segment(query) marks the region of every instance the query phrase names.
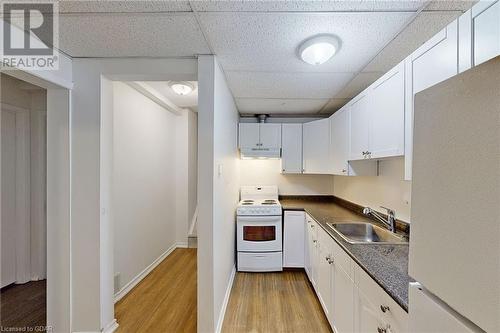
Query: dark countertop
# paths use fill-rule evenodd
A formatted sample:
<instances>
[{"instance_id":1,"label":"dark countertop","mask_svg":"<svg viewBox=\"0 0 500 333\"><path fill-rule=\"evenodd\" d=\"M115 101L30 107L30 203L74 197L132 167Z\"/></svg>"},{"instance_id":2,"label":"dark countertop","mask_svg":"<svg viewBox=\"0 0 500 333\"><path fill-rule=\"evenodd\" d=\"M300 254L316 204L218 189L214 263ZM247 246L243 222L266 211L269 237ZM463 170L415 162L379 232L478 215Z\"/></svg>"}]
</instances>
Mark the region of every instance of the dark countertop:
<instances>
[{"instance_id":1,"label":"dark countertop","mask_svg":"<svg viewBox=\"0 0 500 333\"><path fill-rule=\"evenodd\" d=\"M342 221L367 221L376 224L373 220L358 214L346 208L331 200L320 200L314 197L308 198L306 196L302 198L280 198L280 202L284 210L304 210L319 223L322 227L353 259L362 268L406 311L408 311L408 285L411 279L408 275L408 257L409 249L408 245L385 245L363 244L351 244L342 239L341 237L327 227L326 223Z\"/></svg>"}]
</instances>

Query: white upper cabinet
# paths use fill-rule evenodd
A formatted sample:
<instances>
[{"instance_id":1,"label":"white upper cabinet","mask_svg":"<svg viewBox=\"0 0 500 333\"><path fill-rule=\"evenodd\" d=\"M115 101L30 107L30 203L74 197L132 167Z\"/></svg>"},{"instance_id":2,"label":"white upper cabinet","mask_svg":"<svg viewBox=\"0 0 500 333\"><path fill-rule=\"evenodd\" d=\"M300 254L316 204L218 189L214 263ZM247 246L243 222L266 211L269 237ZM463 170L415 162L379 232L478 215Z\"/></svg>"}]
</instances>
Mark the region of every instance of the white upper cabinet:
<instances>
[{"instance_id":1,"label":"white upper cabinet","mask_svg":"<svg viewBox=\"0 0 500 333\"><path fill-rule=\"evenodd\" d=\"M357 160L366 158L369 147L369 133L368 133L370 124L369 103L368 101L369 97L367 89L355 98L349 105L349 131L350 135L349 146L349 160Z\"/></svg>"},{"instance_id":2,"label":"white upper cabinet","mask_svg":"<svg viewBox=\"0 0 500 333\"><path fill-rule=\"evenodd\" d=\"M401 63L387 73L359 95L349 104L349 123L350 133L349 156L349 160L357 160L371 158L383 158L395 156L400 156L404 154L404 140L405 82L404 63Z\"/></svg>"},{"instance_id":3,"label":"white upper cabinet","mask_svg":"<svg viewBox=\"0 0 500 333\"><path fill-rule=\"evenodd\" d=\"M302 124L282 124L282 157L281 161L282 165L282 173L302 173Z\"/></svg>"},{"instance_id":4,"label":"white upper cabinet","mask_svg":"<svg viewBox=\"0 0 500 333\"><path fill-rule=\"evenodd\" d=\"M277 149L281 148L281 124L265 123L260 124L260 143L262 147L273 149Z\"/></svg>"},{"instance_id":5,"label":"white upper cabinet","mask_svg":"<svg viewBox=\"0 0 500 333\"><path fill-rule=\"evenodd\" d=\"M349 137L349 107L345 106L330 116L330 143L331 173L335 175L348 175L348 159Z\"/></svg>"},{"instance_id":6,"label":"white upper cabinet","mask_svg":"<svg viewBox=\"0 0 500 333\"><path fill-rule=\"evenodd\" d=\"M404 91L405 85L404 62L402 62L374 83L370 92L370 103L369 156L372 158L377 158L397 156L402 156L404 153L404 126L405 96Z\"/></svg>"},{"instance_id":7,"label":"white upper cabinet","mask_svg":"<svg viewBox=\"0 0 500 333\"><path fill-rule=\"evenodd\" d=\"M239 145L240 149L263 148L273 149L277 149L281 148L281 124L269 123L239 123Z\"/></svg>"},{"instance_id":8,"label":"white upper cabinet","mask_svg":"<svg viewBox=\"0 0 500 333\"><path fill-rule=\"evenodd\" d=\"M487 1L480 2L472 8L472 14L473 48L473 52L474 66L500 55L500 2L496 2L491 6L492 2Z\"/></svg>"},{"instance_id":9,"label":"white upper cabinet","mask_svg":"<svg viewBox=\"0 0 500 333\"><path fill-rule=\"evenodd\" d=\"M329 118L318 120L306 123L303 124L303 165L304 173L315 174L329 174L331 170L330 169L329 142L330 144L330 127Z\"/></svg>"},{"instance_id":10,"label":"white upper cabinet","mask_svg":"<svg viewBox=\"0 0 500 333\"><path fill-rule=\"evenodd\" d=\"M259 130L260 124L256 123L239 123L239 148L252 148L259 147L260 140L259 135Z\"/></svg>"},{"instance_id":11,"label":"white upper cabinet","mask_svg":"<svg viewBox=\"0 0 500 333\"><path fill-rule=\"evenodd\" d=\"M405 180L411 180L412 153L413 151L413 115L414 95L419 92L447 79L458 73L458 19L453 22L424 44L405 60L405 73L406 77L405 98L405 168Z\"/></svg>"}]
</instances>

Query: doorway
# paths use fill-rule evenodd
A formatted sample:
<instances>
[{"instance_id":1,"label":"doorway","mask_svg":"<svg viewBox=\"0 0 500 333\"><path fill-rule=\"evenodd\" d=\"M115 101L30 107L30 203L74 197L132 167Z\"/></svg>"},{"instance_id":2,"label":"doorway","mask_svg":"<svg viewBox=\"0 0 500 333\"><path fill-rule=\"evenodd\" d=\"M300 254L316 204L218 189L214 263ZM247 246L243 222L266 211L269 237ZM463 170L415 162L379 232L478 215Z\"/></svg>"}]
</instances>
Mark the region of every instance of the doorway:
<instances>
[{"instance_id":1,"label":"doorway","mask_svg":"<svg viewBox=\"0 0 500 333\"><path fill-rule=\"evenodd\" d=\"M46 199L46 162L47 90L4 74L1 78L1 111L0 115L1 131L1 260L0 327L4 330L11 328L29 330L46 326L46 319L47 237Z\"/></svg>"},{"instance_id":2,"label":"doorway","mask_svg":"<svg viewBox=\"0 0 500 333\"><path fill-rule=\"evenodd\" d=\"M197 190L197 109L196 82L188 82L195 90L187 96L175 95L168 81L111 81L102 86L108 87L102 96L104 103L112 109L112 114L106 118L112 125L107 127L111 133L112 139L101 149L111 161L101 167L110 172L110 184L101 188L101 193L105 193L110 203L109 220L112 227L113 249L113 276L115 312L120 331L145 332L161 328L176 327L191 331L196 328L196 249L187 249L189 231L195 228L191 225L196 212ZM167 314L177 313L182 315L172 316Z\"/></svg>"}]
</instances>

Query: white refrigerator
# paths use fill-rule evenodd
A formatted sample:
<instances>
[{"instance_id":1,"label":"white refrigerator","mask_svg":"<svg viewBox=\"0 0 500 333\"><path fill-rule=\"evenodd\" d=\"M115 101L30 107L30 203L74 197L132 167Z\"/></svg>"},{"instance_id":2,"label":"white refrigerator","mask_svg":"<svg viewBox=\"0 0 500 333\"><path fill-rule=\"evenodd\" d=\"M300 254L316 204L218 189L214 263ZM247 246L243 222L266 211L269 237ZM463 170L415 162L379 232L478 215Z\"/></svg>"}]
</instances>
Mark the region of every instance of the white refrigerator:
<instances>
[{"instance_id":1,"label":"white refrigerator","mask_svg":"<svg viewBox=\"0 0 500 333\"><path fill-rule=\"evenodd\" d=\"M409 296L410 333L436 332L500 332L500 56L450 79L419 93L415 96L413 161L409 275L419 283L410 285Z\"/></svg>"}]
</instances>

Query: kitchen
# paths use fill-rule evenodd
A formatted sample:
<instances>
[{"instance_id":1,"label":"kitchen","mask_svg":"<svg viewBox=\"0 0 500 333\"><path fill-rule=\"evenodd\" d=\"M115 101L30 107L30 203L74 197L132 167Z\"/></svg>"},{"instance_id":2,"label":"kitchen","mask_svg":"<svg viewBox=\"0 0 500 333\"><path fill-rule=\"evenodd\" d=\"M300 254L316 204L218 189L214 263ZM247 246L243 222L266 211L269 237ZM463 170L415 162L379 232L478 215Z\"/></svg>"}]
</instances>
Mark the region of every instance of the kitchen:
<instances>
[{"instance_id":1,"label":"kitchen","mask_svg":"<svg viewBox=\"0 0 500 333\"><path fill-rule=\"evenodd\" d=\"M465 15L450 24L329 117L312 120L275 115L241 116L239 124L240 180L242 185L237 213L237 272L271 272L303 269L332 330L336 332L495 332L500 329L497 314L500 307L498 290L485 290L481 287L498 285L498 241L487 231L478 231L477 237L492 245L473 254L459 241L469 238L466 228L466 216L480 224L480 214L472 215L470 207L494 208L460 193L468 188L457 184L446 167L459 164L474 157L474 145L466 143L474 128L484 130L473 143L485 145L489 137L498 138L498 129L492 126L473 124L476 120L467 116L468 111L477 109L490 115L489 121L498 123L499 85L497 77L488 73L498 72L499 58L486 62L496 54L482 55L480 29L474 30L474 50L471 71L462 57L464 35L458 26ZM267 293L249 286L254 278L246 273L237 273L234 300L229 299L224 330L292 331L301 325L286 315L286 311L301 311L281 305L274 307L255 300ZM244 312L256 305L264 312L282 311L276 321L252 318ZM481 164L477 159L469 164L498 165L498 143L491 147ZM479 262L486 256L485 264L478 264L476 272L492 272L487 276L468 273L469 269L457 256ZM469 186L486 191L484 179L470 180ZM468 120L461 126L462 119L449 126L450 118L457 115ZM285 278L272 281L284 289L289 287ZM252 290L252 300L245 300L241 290ZM454 138L453 153L447 153L450 137ZM489 194L498 200L498 190L490 188ZM474 100L479 95L491 104ZM442 114L431 117L429 109ZM466 178L468 173L450 172ZM243 330L237 324L242 322L248 324Z\"/></svg>"},{"instance_id":2,"label":"kitchen","mask_svg":"<svg viewBox=\"0 0 500 333\"><path fill-rule=\"evenodd\" d=\"M46 217L47 273L45 329L55 332L339 332L500 332L500 214L500 124L500 0L463 1L270 1L57 1L54 14L59 36L47 47L59 57L58 70L2 67L2 74L46 90L47 119ZM175 94L197 100L189 111ZM3 26L15 31L23 29L2 17ZM110 126L125 119L130 128ZM112 116L118 110L128 117Z\"/></svg>"}]
</instances>

